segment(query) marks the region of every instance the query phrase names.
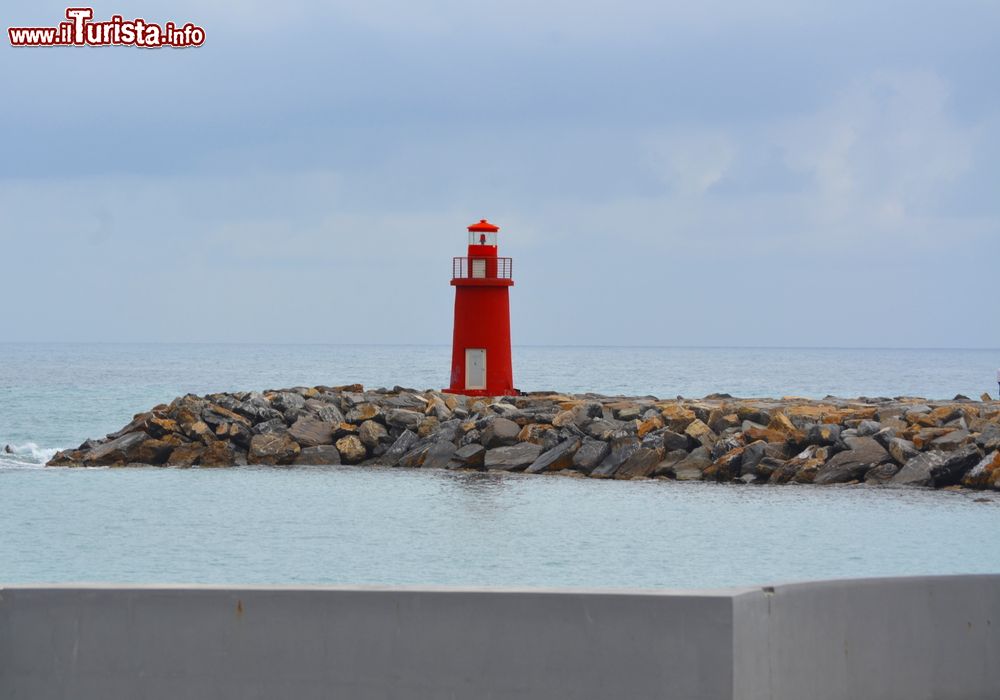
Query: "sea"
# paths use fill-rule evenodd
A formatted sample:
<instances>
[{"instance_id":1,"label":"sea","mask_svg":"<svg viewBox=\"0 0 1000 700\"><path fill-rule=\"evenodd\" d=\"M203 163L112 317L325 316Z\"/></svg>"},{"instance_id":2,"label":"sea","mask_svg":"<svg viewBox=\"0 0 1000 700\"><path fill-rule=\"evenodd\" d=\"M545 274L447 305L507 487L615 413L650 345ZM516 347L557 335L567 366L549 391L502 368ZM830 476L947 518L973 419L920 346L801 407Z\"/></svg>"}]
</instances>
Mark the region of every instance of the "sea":
<instances>
[{"instance_id":1,"label":"sea","mask_svg":"<svg viewBox=\"0 0 1000 700\"><path fill-rule=\"evenodd\" d=\"M0 584L49 582L445 585L614 588L699 588L845 577L1000 572L1000 494L866 487L761 487L658 481L634 482L358 467L191 469L61 469L42 466L56 451L120 428L136 413L183 394L356 383L372 387L442 388L446 383L451 348L444 346L133 344L0 344ZM560 347L515 347L515 380L521 390L689 398L724 392L738 397L917 396L934 399L995 394L999 350L931 349Z\"/></svg>"}]
</instances>

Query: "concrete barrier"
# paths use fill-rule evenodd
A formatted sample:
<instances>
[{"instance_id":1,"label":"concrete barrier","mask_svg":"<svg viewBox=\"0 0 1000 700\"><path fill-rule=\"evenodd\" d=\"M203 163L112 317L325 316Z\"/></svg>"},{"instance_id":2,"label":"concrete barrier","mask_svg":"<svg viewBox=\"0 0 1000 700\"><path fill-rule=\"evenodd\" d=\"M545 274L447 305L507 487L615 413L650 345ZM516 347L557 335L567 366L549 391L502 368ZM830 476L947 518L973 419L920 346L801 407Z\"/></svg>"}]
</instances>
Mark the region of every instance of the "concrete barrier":
<instances>
[{"instance_id":1,"label":"concrete barrier","mask_svg":"<svg viewBox=\"0 0 1000 700\"><path fill-rule=\"evenodd\" d=\"M480 698L674 698L688 700L893 700L1000 697L1000 575L838 581L706 591L475 590L434 588L17 586L0 588L0 698L66 698L104 700L120 698L377 698L381 699Z\"/></svg>"}]
</instances>

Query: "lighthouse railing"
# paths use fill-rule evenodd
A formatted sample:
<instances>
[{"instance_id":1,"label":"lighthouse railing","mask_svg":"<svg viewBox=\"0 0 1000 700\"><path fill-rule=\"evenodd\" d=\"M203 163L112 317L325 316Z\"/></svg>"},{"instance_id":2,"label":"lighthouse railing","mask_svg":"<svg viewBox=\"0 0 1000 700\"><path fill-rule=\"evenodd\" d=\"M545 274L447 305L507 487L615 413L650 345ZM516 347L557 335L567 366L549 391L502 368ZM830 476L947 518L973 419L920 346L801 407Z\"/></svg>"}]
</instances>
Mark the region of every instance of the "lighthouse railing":
<instances>
[{"instance_id":1,"label":"lighthouse railing","mask_svg":"<svg viewBox=\"0 0 1000 700\"><path fill-rule=\"evenodd\" d=\"M512 279L512 258L506 257L454 257L453 262L453 279L473 278L494 279Z\"/></svg>"}]
</instances>

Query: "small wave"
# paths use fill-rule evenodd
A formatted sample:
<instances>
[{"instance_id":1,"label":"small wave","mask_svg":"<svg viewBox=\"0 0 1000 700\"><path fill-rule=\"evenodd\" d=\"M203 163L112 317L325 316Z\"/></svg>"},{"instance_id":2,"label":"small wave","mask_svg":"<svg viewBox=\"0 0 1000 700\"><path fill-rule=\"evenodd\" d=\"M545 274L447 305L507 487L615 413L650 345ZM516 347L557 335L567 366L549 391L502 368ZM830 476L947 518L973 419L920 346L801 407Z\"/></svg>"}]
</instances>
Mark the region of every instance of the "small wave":
<instances>
[{"instance_id":1,"label":"small wave","mask_svg":"<svg viewBox=\"0 0 1000 700\"><path fill-rule=\"evenodd\" d=\"M19 445L6 443L4 447L0 449L0 467L20 467L45 465L61 448L44 448L33 442L28 442Z\"/></svg>"}]
</instances>

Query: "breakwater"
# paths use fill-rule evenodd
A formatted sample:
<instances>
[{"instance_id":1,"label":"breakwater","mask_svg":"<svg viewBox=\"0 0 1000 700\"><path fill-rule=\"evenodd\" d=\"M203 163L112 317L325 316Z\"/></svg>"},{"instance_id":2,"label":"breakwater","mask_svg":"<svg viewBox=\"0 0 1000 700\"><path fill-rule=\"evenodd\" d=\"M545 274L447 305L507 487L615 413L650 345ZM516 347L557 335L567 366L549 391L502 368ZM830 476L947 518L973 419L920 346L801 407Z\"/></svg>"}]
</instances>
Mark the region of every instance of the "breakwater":
<instances>
[{"instance_id":1,"label":"breakwater","mask_svg":"<svg viewBox=\"0 0 1000 700\"><path fill-rule=\"evenodd\" d=\"M917 398L740 399L718 394L699 399L554 394L542 392L493 400L402 388L367 390L358 385L184 396L140 414L120 430L57 454L48 466L161 466L219 468L251 464L285 466L375 464L402 467L521 471L525 473L623 479L656 478L766 484L829 484L857 482L913 486L1000 489L1000 402L959 397L951 401L927 401Z\"/></svg>"}]
</instances>

